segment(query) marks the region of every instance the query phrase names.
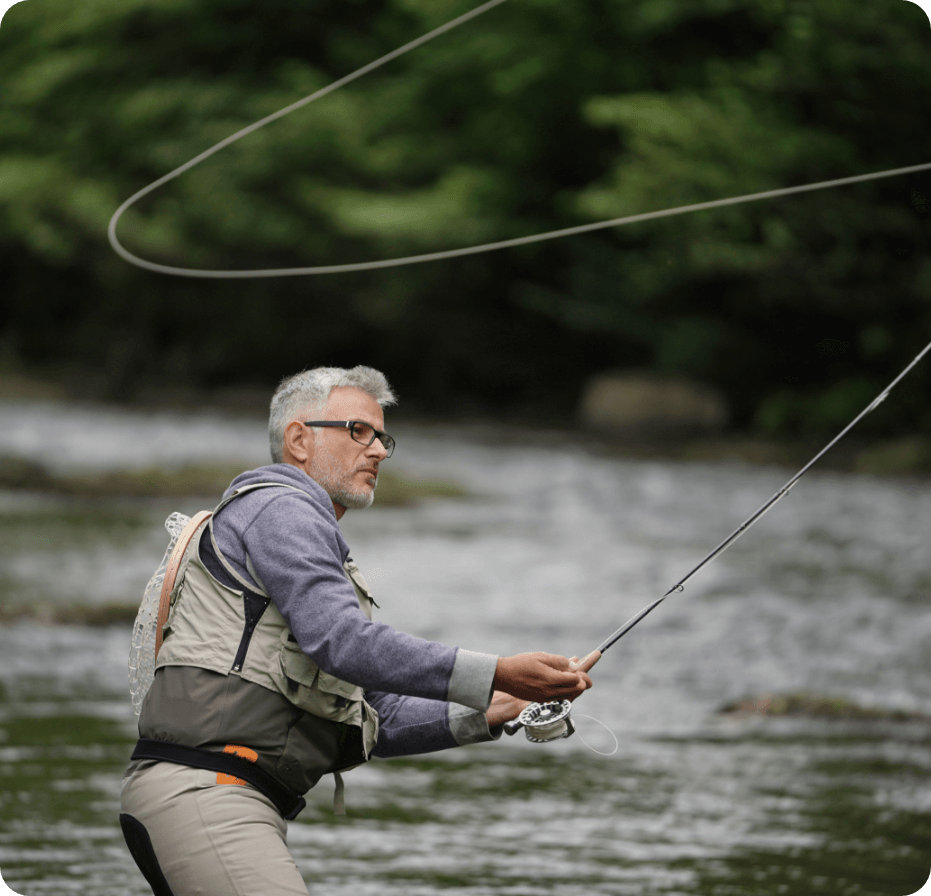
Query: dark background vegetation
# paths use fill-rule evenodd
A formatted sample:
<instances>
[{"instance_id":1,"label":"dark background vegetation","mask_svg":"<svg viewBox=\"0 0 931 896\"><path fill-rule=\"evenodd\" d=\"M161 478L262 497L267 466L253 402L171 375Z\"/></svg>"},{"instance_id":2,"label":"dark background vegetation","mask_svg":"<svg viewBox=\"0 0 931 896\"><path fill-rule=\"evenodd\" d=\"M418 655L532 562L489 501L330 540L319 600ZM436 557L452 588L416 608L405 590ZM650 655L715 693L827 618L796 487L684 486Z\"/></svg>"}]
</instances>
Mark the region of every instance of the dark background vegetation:
<instances>
[{"instance_id":1,"label":"dark background vegetation","mask_svg":"<svg viewBox=\"0 0 931 896\"><path fill-rule=\"evenodd\" d=\"M448 415L514 412L566 419L588 375L608 369L646 368L714 385L727 395L737 428L774 436L834 430L860 410L931 337L931 174L914 175L459 259L352 275L213 282L165 277L135 269L111 253L104 234L109 216L126 197L231 133L346 74L470 8L458 0L29 0L11 8L0 32L0 369L58 379L74 395L131 401L157 391L271 386L283 375L316 364L369 363L387 370L410 411ZM919 6L900 0L515 0L242 141L140 202L120 223L123 243L142 256L180 266L232 268L330 264L441 250L692 202L931 161L931 26ZM917 369L894 407L870 425L888 435L931 431L931 363Z\"/></svg>"}]
</instances>

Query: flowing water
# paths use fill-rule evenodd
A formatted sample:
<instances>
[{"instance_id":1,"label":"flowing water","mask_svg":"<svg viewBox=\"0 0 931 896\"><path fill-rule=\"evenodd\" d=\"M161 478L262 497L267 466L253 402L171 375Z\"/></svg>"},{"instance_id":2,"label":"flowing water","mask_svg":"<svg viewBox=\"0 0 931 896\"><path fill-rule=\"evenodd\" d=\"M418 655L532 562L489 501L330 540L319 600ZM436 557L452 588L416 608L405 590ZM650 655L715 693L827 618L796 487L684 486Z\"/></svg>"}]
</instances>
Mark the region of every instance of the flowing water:
<instances>
[{"instance_id":1,"label":"flowing water","mask_svg":"<svg viewBox=\"0 0 931 896\"><path fill-rule=\"evenodd\" d=\"M308 794L309 807L289 829L289 842L312 894L415 896L448 891L464 896L559 894L766 896L770 894L900 896L918 891L931 872L931 725L917 721L849 721L720 714L721 705L748 695L805 691L841 697L862 706L931 715L931 483L824 473L815 470L736 544L612 648L592 672L596 685L574 707L578 736L540 746L517 737L433 755L371 763L347 776L348 818L333 817L327 781ZM471 497L347 513L342 528L381 605L380 619L424 637L500 655L536 649L581 656L673 583L784 483L792 471L735 465L653 462L612 457L581 442L488 429L390 427L400 446L390 464L409 476L455 479L468 488ZM150 892L127 854L117 823L119 784L136 732L125 676L130 625L93 628L20 622L0 630L0 872L17 893L140 896ZM86 500L0 492L0 602L136 602L165 547L164 519L173 509L193 513L210 500ZM0 454L47 457L62 471L238 459L244 468L264 464L267 450L262 420L59 405L0 403ZM51 419L56 450L47 449Z\"/></svg>"}]
</instances>

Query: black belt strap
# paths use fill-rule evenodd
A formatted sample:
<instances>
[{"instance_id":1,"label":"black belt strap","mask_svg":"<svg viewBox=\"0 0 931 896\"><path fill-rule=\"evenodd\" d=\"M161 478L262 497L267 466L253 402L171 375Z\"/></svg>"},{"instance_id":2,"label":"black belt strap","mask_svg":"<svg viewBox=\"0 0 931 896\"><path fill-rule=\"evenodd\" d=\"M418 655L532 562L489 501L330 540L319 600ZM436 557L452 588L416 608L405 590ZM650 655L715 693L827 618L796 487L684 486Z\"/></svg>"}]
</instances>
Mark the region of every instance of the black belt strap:
<instances>
[{"instance_id":1,"label":"black belt strap","mask_svg":"<svg viewBox=\"0 0 931 896\"><path fill-rule=\"evenodd\" d=\"M236 755L150 739L143 738L138 741L131 758L135 760L152 759L228 774L245 780L271 800L285 820L293 820L306 806L305 799L280 783L253 763Z\"/></svg>"}]
</instances>

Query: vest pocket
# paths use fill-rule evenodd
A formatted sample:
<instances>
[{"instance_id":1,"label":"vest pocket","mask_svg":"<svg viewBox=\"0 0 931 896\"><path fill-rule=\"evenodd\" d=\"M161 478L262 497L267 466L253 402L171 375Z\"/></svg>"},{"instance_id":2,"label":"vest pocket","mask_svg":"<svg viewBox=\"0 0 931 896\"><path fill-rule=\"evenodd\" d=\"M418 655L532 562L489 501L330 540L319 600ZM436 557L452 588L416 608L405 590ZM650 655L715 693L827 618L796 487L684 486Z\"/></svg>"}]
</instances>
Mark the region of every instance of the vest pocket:
<instances>
[{"instance_id":1,"label":"vest pocket","mask_svg":"<svg viewBox=\"0 0 931 896\"><path fill-rule=\"evenodd\" d=\"M316 682L316 686L323 692L350 700L358 701L362 699L362 688L339 679L319 669Z\"/></svg>"},{"instance_id":2,"label":"vest pocket","mask_svg":"<svg viewBox=\"0 0 931 896\"><path fill-rule=\"evenodd\" d=\"M282 636L281 648L278 653L277 668L271 668L272 676L281 693L294 705L320 718L357 725L361 724L361 704L363 692L362 688L339 679L321 669L293 642L288 642L286 630Z\"/></svg>"},{"instance_id":3,"label":"vest pocket","mask_svg":"<svg viewBox=\"0 0 931 896\"><path fill-rule=\"evenodd\" d=\"M343 565L344 571L354 586L361 607L370 620L372 617L372 606L378 607L379 606L374 599L368 584L358 567L352 559L348 559Z\"/></svg>"}]
</instances>

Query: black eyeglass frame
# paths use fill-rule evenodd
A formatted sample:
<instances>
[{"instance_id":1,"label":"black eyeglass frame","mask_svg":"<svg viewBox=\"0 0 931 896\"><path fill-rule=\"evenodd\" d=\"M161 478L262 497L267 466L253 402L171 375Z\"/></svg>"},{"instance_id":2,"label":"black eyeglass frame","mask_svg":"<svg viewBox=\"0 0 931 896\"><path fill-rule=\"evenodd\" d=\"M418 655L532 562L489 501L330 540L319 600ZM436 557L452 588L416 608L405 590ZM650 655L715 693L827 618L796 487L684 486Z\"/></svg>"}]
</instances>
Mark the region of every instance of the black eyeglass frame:
<instances>
[{"instance_id":1,"label":"black eyeglass frame","mask_svg":"<svg viewBox=\"0 0 931 896\"><path fill-rule=\"evenodd\" d=\"M380 431L364 421L351 420L349 421L303 421L303 425L313 427L334 427L347 428L351 436L357 443L370 446L377 437L387 453L385 458L391 458L397 441L384 431ZM373 434L371 439L366 442L357 437L355 428L357 425L366 427L372 430Z\"/></svg>"}]
</instances>

